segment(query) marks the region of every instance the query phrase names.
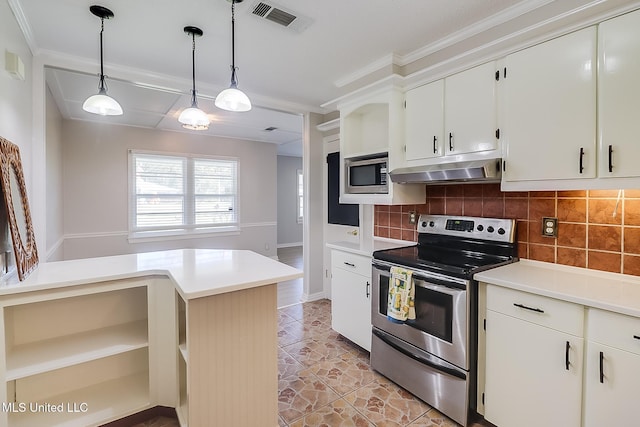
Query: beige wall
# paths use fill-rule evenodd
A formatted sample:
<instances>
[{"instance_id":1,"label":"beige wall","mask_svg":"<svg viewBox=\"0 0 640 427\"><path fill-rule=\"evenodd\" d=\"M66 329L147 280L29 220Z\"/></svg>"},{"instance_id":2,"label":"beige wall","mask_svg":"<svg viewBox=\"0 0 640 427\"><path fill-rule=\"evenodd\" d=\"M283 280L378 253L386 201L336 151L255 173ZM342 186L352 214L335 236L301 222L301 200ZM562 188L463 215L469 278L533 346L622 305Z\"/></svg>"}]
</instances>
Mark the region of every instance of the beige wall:
<instances>
[{"instance_id":1,"label":"beige wall","mask_svg":"<svg viewBox=\"0 0 640 427\"><path fill-rule=\"evenodd\" d=\"M50 91L47 88L46 95L46 189L46 250L42 257L48 261L63 260L62 244L64 235L63 220L63 186L62 175L63 171L62 156L62 117Z\"/></svg>"},{"instance_id":2,"label":"beige wall","mask_svg":"<svg viewBox=\"0 0 640 427\"><path fill-rule=\"evenodd\" d=\"M218 138L191 133L160 131L126 126L63 120L63 195L65 240L64 245L64 258L68 259L107 255L179 248L215 248L250 249L268 256L276 256L277 214L276 200L277 164L276 145L267 143ZM128 152L132 149L171 153L186 153L235 157L239 159L240 224L242 229L240 234L190 239L129 243L127 234L128 226Z\"/></svg>"},{"instance_id":3,"label":"beige wall","mask_svg":"<svg viewBox=\"0 0 640 427\"><path fill-rule=\"evenodd\" d=\"M303 166L301 157L278 156L277 160L278 176L278 188L277 192L278 204L278 235L277 242L279 247L302 245L303 239L303 232L302 223L298 223L297 218L297 170L301 170Z\"/></svg>"}]
</instances>

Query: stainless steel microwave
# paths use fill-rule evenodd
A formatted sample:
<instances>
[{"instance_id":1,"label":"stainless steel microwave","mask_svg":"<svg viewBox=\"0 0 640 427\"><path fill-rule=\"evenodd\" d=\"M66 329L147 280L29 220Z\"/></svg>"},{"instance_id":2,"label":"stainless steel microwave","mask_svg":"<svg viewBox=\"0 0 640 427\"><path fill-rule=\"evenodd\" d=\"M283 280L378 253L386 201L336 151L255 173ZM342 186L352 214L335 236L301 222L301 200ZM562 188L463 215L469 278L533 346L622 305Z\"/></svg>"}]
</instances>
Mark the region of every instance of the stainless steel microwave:
<instances>
[{"instance_id":1,"label":"stainless steel microwave","mask_svg":"<svg viewBox=\"0 0 640 427\"><path fill-rule=\"evenodd\" d=\"M386 153L382 154L345 159L345 189L347 194L384 194L388 193L387 169L388 161L388 157Z\"/></svg>"}]
</instances>

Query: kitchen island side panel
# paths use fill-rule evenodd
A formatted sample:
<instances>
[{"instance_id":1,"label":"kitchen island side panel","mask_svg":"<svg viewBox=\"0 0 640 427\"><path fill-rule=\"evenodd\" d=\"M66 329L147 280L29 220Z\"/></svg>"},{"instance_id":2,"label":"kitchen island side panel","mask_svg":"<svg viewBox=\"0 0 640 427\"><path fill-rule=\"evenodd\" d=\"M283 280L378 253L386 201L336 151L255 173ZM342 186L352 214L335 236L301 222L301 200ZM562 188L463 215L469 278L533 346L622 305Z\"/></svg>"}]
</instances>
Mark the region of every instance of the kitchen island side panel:
<instances>
[{"instance_id":1,"label":"kitchen island side panel","mask_svg":"<svg viewBox=\"0 0 640 427\"><path fill-rule=\"evenodd\" d=\"M222 426L247 427L278 425L277 322L277 284L270 284L265 286L206 297L198 298L187 301L187 327L189 426Z\"/></svg>"}]
</instances>

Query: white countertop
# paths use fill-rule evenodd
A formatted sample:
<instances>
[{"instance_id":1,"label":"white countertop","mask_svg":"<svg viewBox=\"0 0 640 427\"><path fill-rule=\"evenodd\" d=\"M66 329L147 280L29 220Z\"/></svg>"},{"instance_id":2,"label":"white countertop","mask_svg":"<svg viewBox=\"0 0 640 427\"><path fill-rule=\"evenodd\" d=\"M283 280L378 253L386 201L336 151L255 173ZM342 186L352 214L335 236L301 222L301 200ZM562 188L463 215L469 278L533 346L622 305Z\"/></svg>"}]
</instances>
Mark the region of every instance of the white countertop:
<instances>
[{"instance_id":1,"label":"white countertop","mask_svg":"<svg viewBox=\"0 0 640 427\"><path fill-rule=\"evenodd\" d=\"M521 261L474 274L476 280L536 294L555 298L588 306L616 312L633 316L640 317L640 277L567 266L528 260Z\"/></svg>"},{"instance_id":2,"label":"white countertop","mask_svg":"<svg viewBox=\"0 0 640 427\"><path fill-rule=\"evenodd\" d=\"M326 246L333 249L341 250L357 254L371 257L374 251L400 247L418 244L415 242L397 240L385 240L373 239L358 243L342 241L331 242L327 242Z\"/></svg>"},{"instance_id":3,"label":"white countertop","mask_svg":"<svg viewBox=\"0 0 640 427\"><path fill-rule=\"evenodd\" d=\"M23 282L11 283L0 287L0 296L5 295L93 283L97 282L155 275L164 275L170 278L183 298L190 299L236 291L294 279L302 277L302 271L251 251L243 250L188 249L152 252L54 262L41 263Z\"/></svg>"}]
</instances>

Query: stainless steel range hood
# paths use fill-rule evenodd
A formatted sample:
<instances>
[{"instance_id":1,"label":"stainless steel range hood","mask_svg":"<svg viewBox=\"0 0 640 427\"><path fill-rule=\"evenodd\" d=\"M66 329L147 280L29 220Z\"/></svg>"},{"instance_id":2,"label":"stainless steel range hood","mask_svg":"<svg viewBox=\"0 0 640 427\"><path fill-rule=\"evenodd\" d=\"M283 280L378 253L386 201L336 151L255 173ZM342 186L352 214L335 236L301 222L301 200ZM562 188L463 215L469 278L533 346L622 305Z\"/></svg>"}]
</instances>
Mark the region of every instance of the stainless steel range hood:
<instances>
[{"instance_id":1,"label":"stainless steel range hood","mask_svg":"<svg viewBox=\"0 0 640 427\"><path fill-rule=\"evenodd\" d=\"M389 174L392 181L396 183L436 183L459 182L498 182L501 178L501 159L491 159L487 160L470 161L432 165L393 169Z\"/></svg>"}]
</instances>

